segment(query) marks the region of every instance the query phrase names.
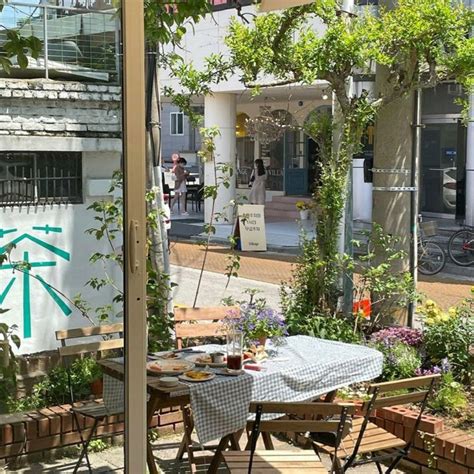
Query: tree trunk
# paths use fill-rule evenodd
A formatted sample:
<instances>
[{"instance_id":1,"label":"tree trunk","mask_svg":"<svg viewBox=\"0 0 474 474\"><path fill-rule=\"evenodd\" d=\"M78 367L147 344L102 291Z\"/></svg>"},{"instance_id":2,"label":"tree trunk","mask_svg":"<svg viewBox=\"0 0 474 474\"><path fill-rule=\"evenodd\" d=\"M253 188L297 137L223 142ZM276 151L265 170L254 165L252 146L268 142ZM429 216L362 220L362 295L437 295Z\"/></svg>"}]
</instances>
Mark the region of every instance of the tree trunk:
<instances>
[{"instance_id":1,"label":"tree trunk","mask_svg":"<svg viewBox=\"0 0 474 474\"><path fill-rule=\"evenodd\" d=\"M386 233L400 238L400 247L406 254L405 258L401 259L397 262L392 263L394 272L409 271L409 260L411 240L410 230L411 226L411 177L413 141L412 127L414 104L414 93L396 100L381 109L378 114L375 127L374 158L373 203L373 222L379 224ZM378 66L376 80L376 93L383 91L387 84L387 70ZM408 313L406 309L401 309L395 316L398 323L406 325Z\"/></svg>"}]
</instances>

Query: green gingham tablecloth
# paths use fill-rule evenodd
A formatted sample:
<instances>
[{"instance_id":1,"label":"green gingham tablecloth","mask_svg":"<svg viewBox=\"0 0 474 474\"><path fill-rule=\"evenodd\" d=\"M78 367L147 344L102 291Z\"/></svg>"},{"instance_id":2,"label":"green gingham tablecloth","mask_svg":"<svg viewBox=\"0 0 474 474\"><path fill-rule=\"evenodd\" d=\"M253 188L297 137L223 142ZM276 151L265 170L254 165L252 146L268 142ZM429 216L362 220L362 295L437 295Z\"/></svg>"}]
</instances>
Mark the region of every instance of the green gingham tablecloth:
<instances>
[{"instance_id":1,"label":"green gingham tablecloth","mask_svg":"<svg viewBox=\"0 0 474 474\"><path fill-rule=\"evenodd\" d=\"M372 380L382 373L383 356L380 352L364 346L324 340L307 336L291 336L286 339L280 347L267 342L267 351L270 355L269 359L261 363L262 371L248 371L240 377L216 376L213 380L203 383L189 383L190 397L196 433L200 442L204 444L245 427L248 416L248 407L251 400L278 401L307 401L334 390L354 383ZM118 403L123 403L123 384L112 377L104 377L104 400L107 406L110 402L116 407ZM202 345L194 349L208 352L223 351L222 345ZM118 393L122 394L121 402L117 397ZM181 393L175 392L176 397Z\"/></svg>"}]
</instances>

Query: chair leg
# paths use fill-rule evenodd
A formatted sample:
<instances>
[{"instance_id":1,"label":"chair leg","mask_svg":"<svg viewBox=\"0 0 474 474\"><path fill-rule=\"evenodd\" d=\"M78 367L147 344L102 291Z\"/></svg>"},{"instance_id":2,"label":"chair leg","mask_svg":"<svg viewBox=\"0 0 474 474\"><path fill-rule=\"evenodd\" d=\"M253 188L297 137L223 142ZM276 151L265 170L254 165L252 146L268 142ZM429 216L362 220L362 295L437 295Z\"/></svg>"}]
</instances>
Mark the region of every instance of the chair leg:
<instances>
[{"instance_id":1,"label":"chair leg","mask_svg":"<svg viewBox=\"0 0 474 474\"><path fill-rule=\"evenodd\" d=\"M88 447L97 427L98 419L95 419L89 435L85 441L84 441L79 425L78 425L81 441L82 446L82 450L73 472L73 474L76 474L84 457L86 458L87 466L88 464L89 473L92 473L92 469L90 463L87 451ZM76 419L77 421L77 414Z\"/></svg>"},{"instance_id":2,"label":"chair leg","mask_svg":"<svg viewBox=\"0 0 474 474\"><path fill-rule=\"evenodd\" d=\"M383 474L383 470L381 465L379 461L375 461L376 466L378 470L379 474Z\"/></svg>"},{"instance_id":3,"label":"chair leg","mask_svg":"<svg viewBox=\"0 0 474 474\"><path fill-rule=\"evenodd\" d=\"M394 459L385 472L386 474L390 474L396 467L399 463L405 456L408 453L403 452L396 457Z\"/></svg>"}]
</instances>

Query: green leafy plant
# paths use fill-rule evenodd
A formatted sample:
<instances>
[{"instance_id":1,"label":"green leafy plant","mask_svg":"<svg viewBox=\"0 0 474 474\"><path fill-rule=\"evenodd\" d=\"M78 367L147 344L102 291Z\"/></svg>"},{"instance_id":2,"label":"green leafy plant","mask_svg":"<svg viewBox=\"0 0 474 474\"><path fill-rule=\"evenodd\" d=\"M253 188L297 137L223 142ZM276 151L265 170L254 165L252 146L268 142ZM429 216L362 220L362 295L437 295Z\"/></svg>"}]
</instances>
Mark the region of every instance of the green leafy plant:
<instances>
[{"instance_id":1,"label":"green leafy plant","mask_svg":"<svg viewBox=\"0 0 474 474\"><path fill-rule=\"evenodd\" d=\"M349 343L361 343L363 339L360 333L354 332L351 321L343 318L322 316L314 316L306 321L298 322L296 326L292 326L292 334L306 334L311 336L329 340L339 341Z\"/></svg>"},{"instance_id":2,"label":"green leafy plant","mask_svg":"<svg viewBox=\"0 0 474 474\"><path fill-rule=\"evenodd\" d=\"M89 451L95 453L99 453L104 451L110 447L110 446L107 442L102 439L95 439L90 442L89 447Z\"/></svg>"},{"instance_id":3,"label":"green leafy plant","mask_svg":"<svg viewBox=\"0 0 474 474\"><path fill-rule=\"evenodd\" d=\"M405 306L407 302L415 300L417 296L412 278L408 272L394 270L393 266L398 266L404 254L397 247L398 239L384 233L380 226L374 225L372 230L367 236L369 244L366 251L356 259L347 255L335 256L332 262L332 269L335 278L340 272L353 282L355 300L371 299L371 316L368 320L357 312L341 315L335 303L341 294L329 280L319 278L320 268L326 268L328 261L322 259L317 245L310 239L302 238L302 251L294 268L291 280L282 284L280 292L283 313L292 334L320 334L324 326L324 334L336 332L339 324L346 341L362 340L364 332L370 334L382 323L391 322L397 309ZM336 292L325 301L333 300L333 304L320 306L322 293L329 296L332 292ZM379 255L384 255L381 261L375 259L374 247L379 247ZM324 323L318 319L313 323L312 318L326 317L332 321ZM350 336L345 328L352 326L351 332L355 336Z\"/></svg>"},{"instance_id":4,"label":"green leafy plant","mask_svg":"<svg viewBox=\"0 0 474 474\"><path fill-rule=\"evenodd\" d=\"M452 372L456 380L462 383L468 384L472 378L473 372L472 348L474 347L474 297L468 297L458 307L453 307L444 312L433 300L428 300L416 310L424 316L424 343L427 356L433 364L439 364L443 359L447 359L452 368Z\"/></svg>"},{"instance_id":5,"label":"green leafy plant","mask_svg":"<svg viewBox=\"0 0 474 474\"><path fill-rule=\"evenodd\" d=\"M429 403L430 408L436 412L445 413L452 415L458 414L468 406L468 401L467 394L461 383L457 382L454 377L453 373L449 372L442 374L441 383Z\"/></svg>"},{"instance_id":6,"label":"green leafy plant","mask_svg":"<svg viewBox=\"0 0 474 474\"><path fill-rule=\"evenodd\" d=\"M372 346L384 354L384 363L381 378L385 381L414 377L417 371L422 366L422 359L417 350L409 345L399 342L392 344L377 343Z\"/></svg>"},{"instance_id":7,"label":"green leafy plant","mask_svg":"<svg viewBox=\"0 0 474 474\"><path fill-rule=\"evenodd\" d=\"M89 259L92 265L100 264L102 268L101 276L95 276L88 280L87 285L98 292L107 287L112 293L112 304L101 305L93 309L81 294L75 296L74 303L81 313L93 323L97 320L99 324L108 322L111 318L120 316L124 296L120 281L112 276L114 265L116 272L123 273L123 258L121 247L116 243L123 232L123 200L121 193L123 178L121 171L115 171L109 193L115 196L113 200L101 200L93 203L87 208L95 213L96 226L87 229L86 233L107 244L106 250L94 252ZM172 316L168 309L168 301L169 289L173 287L168 275L156 268L152 261L153 246L149 238L148 243L147 276L147 302L149 347L150 351L166 350L172 347ZM156 227L160 214L154 207L150 207L147 217L147 225L149 233ZM154 190L149 190L144 197L148 204L156 198Z\"/></svg>"}]
</instances>

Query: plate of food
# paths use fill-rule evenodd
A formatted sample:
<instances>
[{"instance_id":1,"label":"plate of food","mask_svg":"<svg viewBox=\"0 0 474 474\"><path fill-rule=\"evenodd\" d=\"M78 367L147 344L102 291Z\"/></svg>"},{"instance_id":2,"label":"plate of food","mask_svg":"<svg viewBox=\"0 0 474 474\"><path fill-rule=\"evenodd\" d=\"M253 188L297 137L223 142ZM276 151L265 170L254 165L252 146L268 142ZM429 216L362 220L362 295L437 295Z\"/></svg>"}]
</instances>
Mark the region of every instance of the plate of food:
<instances>
[{"instance_id":1,"label":"plate of food","mask_svg":"<svg viewBox=\"0 0 474 474\"><path fill-rule=\"evenodd\" d=\"M198 367L207 367L205 366L216 368L226 367L226 362L223 354L219 353L219 357L213 354L202 353L200 354L196 354L185 357L185 360L190 361Z\"/></svg>"},{"instance_id":2,"label":"plate of food","mask_svg":"<svg viewBox=\"0 0 474 474\"><path fill-rule=\"evenodd\" d=\"M190 370L194 368L194 364L192 362L184 360L170 360L161 359L148 362L146 366L149 373L156 375L177 375Z\"/></svg>"},{"instance_id":3,"label":"plate of food","mask_svg":"<svg viewBox=\"0 0 474 474\"><path fill-rule=\"evenodd\" d=\"M181 375L178 378L183 381L192 382L203 382L211 380L215 378L215 374L211 372L200 370L191 370L185 372Z\"/></svg>"}]
</instances>

